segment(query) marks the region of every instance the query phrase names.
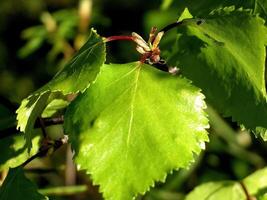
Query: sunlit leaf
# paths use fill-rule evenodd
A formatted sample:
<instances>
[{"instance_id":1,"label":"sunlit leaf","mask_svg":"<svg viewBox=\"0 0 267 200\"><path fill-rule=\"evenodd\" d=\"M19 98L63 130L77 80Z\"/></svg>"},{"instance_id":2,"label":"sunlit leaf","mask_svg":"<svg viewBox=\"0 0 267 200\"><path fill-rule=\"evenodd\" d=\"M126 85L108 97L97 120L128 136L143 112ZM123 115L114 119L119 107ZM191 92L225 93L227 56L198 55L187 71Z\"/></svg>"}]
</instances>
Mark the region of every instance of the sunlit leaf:
<instances>
[{"instance_id":1,"label":"sunlit leaf","mask_svg":"<svg viewBox=\"0 0 267 200\"><path fill-rule=\"evenodd\" d=\"M178 36L179 40L176 44L169 62L179 67L184 75L192 80L194 84L203 89L203 92L206 96L208 102L225 116L230 117L235 121L256 133L256 135L261 135L266 141L267 137L266 133L267 123L267 108L265 82L265 45L267 41L267 30L264 25L264 21L257 16L253 16L246 12L238 11L229 11L208 16L202 24L198 25L195 23L188 23L180 27Z\"/></svg>"},{"instance_id":2,"label":"sunlit leaf","mask_svg":"<svg viewBox=\"0 0 267 200\"><path fill-rule=\"evenodd\" d=\"M61 98L65 95L75 93L82 92L86 90L95 79L101 67L105 60L105 45L101 37L93 30L92 30L88 40L86 44L82 47L73 59L49 82L44 86L27 98L22 101L21 105L17 111L18 128L19 128L21 132L25 132L25 136L27 141L27 145L30 149L31 145L31 140L34 136L34 125L37 117L40 117L42 113L45 108L52 100L57 99L57 95Z\"/></svg>"},{"instance_id":3,"label":"sunlit leaf","mask_svg":"<svg viewBox=\"0 0 267 200\"><path fill-rule=\"evenodd\" d=\"M173 1L172 5L171 7L169 3L169 7L176 8L176 10L182 11L183 10L187 7L191 12L194 16L201 17L206 17L208 14L225 7L229 7L233 6L237 9L247 9L251 10L251 13L256 14L258 14L266 20L267 18L267 1L265 0L245 0L247 1L241 0L234 0L236 1L230 0L207 0L203 1L191 0L182 0L180 1Z\"/></svg>"},{"instance_id":4,"label":"sunlit leaf","mask_svg":"<svg viewBox=\"0 0 267 200\"><path fill-rule=\"evenodd\" d=\"M75 160L79 169L84 169L91 175L94 183L100 185L100 189L106 199L127 200L133 199L138 194L143 194L158 181L164 181L167 173L180 168L187 168L194 159L194 153L198 154L204 146L208 138L206 130L208 126L208 121L204 112L205 104L199 89L194 86L185 78L174 76L138 62L124 64L113 64L103 66L101 72L96 81L86 92L75 99L67 109L65 116L65 132L69 134L69 139L75 152Z\"/></svg>"}]
</instances>

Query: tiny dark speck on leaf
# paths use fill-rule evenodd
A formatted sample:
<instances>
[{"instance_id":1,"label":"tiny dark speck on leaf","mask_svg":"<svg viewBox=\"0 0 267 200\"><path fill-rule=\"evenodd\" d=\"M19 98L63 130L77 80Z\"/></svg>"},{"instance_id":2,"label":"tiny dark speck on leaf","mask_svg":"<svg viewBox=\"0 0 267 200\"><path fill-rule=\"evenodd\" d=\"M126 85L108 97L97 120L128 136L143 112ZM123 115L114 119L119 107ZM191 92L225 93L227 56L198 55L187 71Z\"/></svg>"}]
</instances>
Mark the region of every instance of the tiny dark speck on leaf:
<instances>
[{"instance_id":1,"label":"tiny dark speck on leaf","mask_svg":"<svg viewBox=\"0 0 267 200\"><path fill-rule=\"evenodd\" d=\"M197 25L199 25L203 23L201 22L203 21L199 20L197 21Z\"/></svg>"},{"instance_id":2,"label":"tiny dark speck on leaf","mask_svg":"<svg viewBox=\"0 0 267 200\"><path fill-rule=\"evenodd\" d=\"M94 124L96 119L92 119L94 120L90 121L90 125L91 127L95 125Z\"/></svg>"},{"instance_id":3,"label":"tiny dark speck on leaf","mask_svg":"<svg viewBox=\"0 0 267 200\"><path fill-rule=\"evenodd\" d=\"M195 24L200 25L204 23L204 20L200 19L195 22L197 23Z\"/></svg>"}]
</instances>

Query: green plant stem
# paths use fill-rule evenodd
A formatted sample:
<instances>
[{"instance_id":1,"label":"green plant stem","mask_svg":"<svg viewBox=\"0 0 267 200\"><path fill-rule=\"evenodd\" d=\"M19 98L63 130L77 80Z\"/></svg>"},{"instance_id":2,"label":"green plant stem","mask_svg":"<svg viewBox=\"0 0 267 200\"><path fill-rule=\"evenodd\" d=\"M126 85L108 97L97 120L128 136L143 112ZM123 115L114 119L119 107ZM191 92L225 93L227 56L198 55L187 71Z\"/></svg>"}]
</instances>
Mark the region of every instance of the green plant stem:
<instances>
[{"instance_id":1,"label":"green plant stem","mask_svg":"<svg viewBox=\"0 0 267 200\"><path fill-rule=\"evenodd\" d=\"M88 189L86 185L77 185L73 186L67 186L53 187L41 189L38 190L40 193L46 196L51 195L59 195L57 196L66 195L73 195L79 193L86 192Z\"/></svg>"},{"instance_id":2,"label":"green plant stem","mask_svg":"<svg viewBox=\"0 0 267 200\"><path fill-rule=\"evenodd\" d=\"M260 168L264 166L264 160L258 155L257 154L247 150L240 146L235 137L236 133L225 121L211 106L208 106L207 110L205 111L208 113L211 126L215 131L216 134L227 142L229 148L226 148L226 151L230 154L241 159L245 160L258 168Z\"/></svg>"}]
</instances>

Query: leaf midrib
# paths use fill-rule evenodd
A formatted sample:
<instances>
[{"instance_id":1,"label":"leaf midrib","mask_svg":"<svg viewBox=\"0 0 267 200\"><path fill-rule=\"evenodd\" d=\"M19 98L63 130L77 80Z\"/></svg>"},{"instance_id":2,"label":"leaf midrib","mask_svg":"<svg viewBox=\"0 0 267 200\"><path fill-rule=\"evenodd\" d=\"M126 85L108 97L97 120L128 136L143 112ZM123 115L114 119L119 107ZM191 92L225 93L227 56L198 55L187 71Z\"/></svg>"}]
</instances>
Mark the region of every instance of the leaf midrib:
<instances>
[{"instance_id":1,"label":"leaf midrib","mask_svg":"<svg viewBox=\"0 0 267 200\"><path fill-rule=\"evenodd\" d=\"M140 62L138 62L138 64L136 68L137 71L136 72L134 83L134 84L131 101L130 106L130 113L129 126L127 136L127 141L126 145L127 149L126 154L126 159L128 156L128 150L130 142L130 140L132 132L132 128L134 113L134 105L136 97L137 90L138 86L138 82L140 75L141 67L142 63Z\"/></svg>"}]
</instances>

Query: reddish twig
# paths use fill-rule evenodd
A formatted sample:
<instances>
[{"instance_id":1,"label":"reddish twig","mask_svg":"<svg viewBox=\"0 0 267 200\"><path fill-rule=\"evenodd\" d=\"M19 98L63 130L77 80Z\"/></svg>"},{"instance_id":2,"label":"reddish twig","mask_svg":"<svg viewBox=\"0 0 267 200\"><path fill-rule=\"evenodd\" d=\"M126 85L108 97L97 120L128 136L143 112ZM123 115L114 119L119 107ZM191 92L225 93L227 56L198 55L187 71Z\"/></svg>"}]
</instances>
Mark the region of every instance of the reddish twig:
<instances>
[{"instance_id":1,"label":"reddish twig","mask_svg":"<svg viewBox=\"0 0 267 200\"><path fill-rule=\"evenodd\" d=\"M104 42L109 42L118 40L122 40L135 41L132 39L135 39L131 36L110 36L106 38L105 38Z\"/></svg>"}]
</instances>

